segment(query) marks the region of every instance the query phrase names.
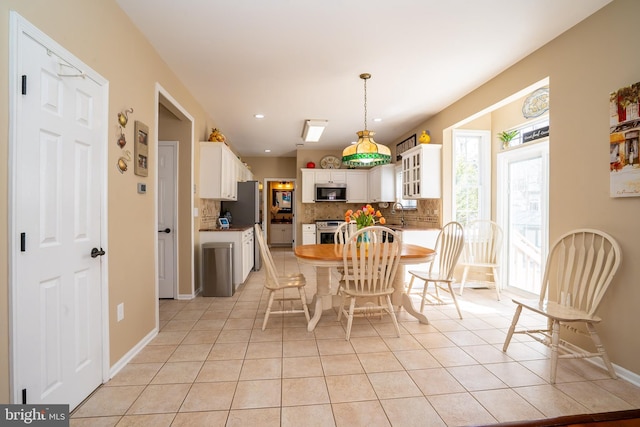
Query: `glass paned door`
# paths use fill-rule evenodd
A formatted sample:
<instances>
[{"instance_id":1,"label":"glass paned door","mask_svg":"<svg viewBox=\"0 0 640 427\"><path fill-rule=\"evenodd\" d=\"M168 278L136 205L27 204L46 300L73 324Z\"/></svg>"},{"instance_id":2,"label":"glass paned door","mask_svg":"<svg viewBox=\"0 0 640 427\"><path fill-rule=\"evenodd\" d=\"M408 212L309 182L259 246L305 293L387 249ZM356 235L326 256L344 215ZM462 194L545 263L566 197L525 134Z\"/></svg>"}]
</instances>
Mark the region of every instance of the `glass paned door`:
<instances>
[{"instance_id":1,"label":"glass paned door","mask_svg":"<svg viewBox=\"0 0 640 427\"><path fill-rule=\"evenodd\" d=\"M499 154L499 206L500 216L499 221L505 233L505 242L503 250L504 268L507 286L513 287L536 294L540 292L541 279L546 258L548 245L548 142L542 142Z\"/></svg>"}]
</instances>

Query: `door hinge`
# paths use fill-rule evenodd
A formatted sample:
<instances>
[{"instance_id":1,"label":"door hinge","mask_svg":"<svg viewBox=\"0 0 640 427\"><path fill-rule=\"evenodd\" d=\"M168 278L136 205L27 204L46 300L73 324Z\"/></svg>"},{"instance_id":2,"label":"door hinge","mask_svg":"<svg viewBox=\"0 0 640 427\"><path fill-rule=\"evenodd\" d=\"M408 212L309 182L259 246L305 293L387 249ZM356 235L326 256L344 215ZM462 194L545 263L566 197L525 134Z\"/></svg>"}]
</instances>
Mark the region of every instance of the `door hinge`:
<instances>
[{"instance_id":1,"label":"door hinge","mask_svg":"<svg viewBox=\"0 0 640 427\"><path fill-rule=\"evenodd\" d=\"M22 95L26 95L27 93L27 77L26 75L22 75L21 78L22 80L21 85L21 89Z\"/></svg>"},{"instance_id":2,"label":"door hinge","mask_svg":"<svg viewBox=\"0 0 640 427\"><path fill-rule=\"evenodd\" d=\"M22 389L22 405L27 404L27 389L25 388L26 389Z\"/></svg>"},{"instance_id":3,"label":"door hinge","mask_svg":"<svg viewBox=\"0 0 640 427\"><path fill-rule=\"evenodd\" d=\"M21 252L25 252L26 250L26 233L22 232L20 236L20 250Z\"/></svg>"}]
</instances>

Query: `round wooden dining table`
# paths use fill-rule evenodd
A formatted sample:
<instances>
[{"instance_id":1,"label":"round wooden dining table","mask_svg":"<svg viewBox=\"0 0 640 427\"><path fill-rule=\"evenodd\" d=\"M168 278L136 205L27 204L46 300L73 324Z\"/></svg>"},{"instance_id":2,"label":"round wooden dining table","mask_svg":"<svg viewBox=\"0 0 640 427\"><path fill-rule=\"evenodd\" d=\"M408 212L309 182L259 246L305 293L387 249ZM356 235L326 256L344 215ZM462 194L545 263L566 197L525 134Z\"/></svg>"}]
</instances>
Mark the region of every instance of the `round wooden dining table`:
<instances>
[{"instance_id":1,"label":"round wooden dining table","mask_svg":"<svg viewBox=\"0 0 640 427\"><path fill-rule=\"evenodd\" d=\"M311 305L315 305L313 316L308 324L308 331L313 331L320 319L324 308L331 308L331 292L332 286L331 269L343 266L343 244L310 244L295 246L294 253L299 262L313 265L316 269L317 290ZM393 282L394 292L392 296L392 302L396 310L401 306L410 314L418 319L421 323L429 324L427 317L414 309L411 299L405 292L404 279L404 268L398 268ZM403 243L401 249L400 266L421 264L430 262L435 256L434 250L416 245ZM326 303L328 300L328 307L325 307Z\"/></svg>"}]
</instances>

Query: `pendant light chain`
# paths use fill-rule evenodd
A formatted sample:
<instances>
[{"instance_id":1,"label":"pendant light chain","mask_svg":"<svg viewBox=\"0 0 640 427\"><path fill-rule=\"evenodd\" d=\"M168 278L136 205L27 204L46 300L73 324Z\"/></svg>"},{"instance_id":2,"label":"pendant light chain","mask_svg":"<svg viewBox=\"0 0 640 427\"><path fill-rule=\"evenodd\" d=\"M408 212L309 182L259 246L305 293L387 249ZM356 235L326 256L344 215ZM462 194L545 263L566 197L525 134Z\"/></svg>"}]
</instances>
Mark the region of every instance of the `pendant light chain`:
<instances>
[{"instance_id":1,"label":"pendant light chain","mask_svg":"<svg viewBox=\"0 0 640 427\"><path fill-rule=\"evenodd\" d=\"M364 130L368 130L367 125L367 77L363 78L364 82Z\"/></svg>"}]
</instances>

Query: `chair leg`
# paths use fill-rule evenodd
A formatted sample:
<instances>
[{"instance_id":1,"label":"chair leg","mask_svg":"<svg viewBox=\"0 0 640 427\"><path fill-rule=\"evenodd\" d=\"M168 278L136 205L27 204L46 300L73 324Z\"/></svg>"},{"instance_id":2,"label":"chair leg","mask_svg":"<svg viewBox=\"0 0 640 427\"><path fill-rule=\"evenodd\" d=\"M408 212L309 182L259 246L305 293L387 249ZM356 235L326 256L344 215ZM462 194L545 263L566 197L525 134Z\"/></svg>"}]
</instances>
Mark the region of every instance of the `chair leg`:
<instances>
[{"instance_id":1,"label":"chair leg","mask_svg":"<svg viewBox=\"0 0 640 427\"><path fill-rule=\"evenodd\" d=\"M305 289L301 287L299 288L298 289L299 293L302 304L303 309L307 322L308 324L310 320L310 316L306 300L306 294L304 290Z\"/></svg>"},{"instance_id":2,"label":"chair leg","mask_svg":"<svg viewBox=\"0 0 640 427\"><path fill-rule=\"evenodd\" d=\"M430 282L426 281L425 280L422 292L421 301L420 312L422 312L424 311L426 296L427 291L429 283Z\"/></svg>"},{"instance_id":3,"label":"chair leg","mask_svg":"<svg viewBox=\"0 0 640 427\"><path fill-rule=\"evenodd\" d=\"M498 274L498 270L497 266L492 268L493 272L494 280L497 298L499 302L501 298L500 295L500 284L501 284L499 275Z\"/></svg>"},{"instance_id":4,"label":"chair leg","mask_svg":"<svg viewBox=\"0 0 640 427\"><path fill-rule=\"evenodd\" d=\"M552 330L551 349L551 356L550 379L550 383L555 385L556 379L556 374L558 358L559 334L559 330L560 322L556 320L553 320Z\"/></svg>"},{"instance_id":5,"label":"chair leg","mask_svg":"<svg viewBox=\"0 0 640 427\"><path fill-rule=\"evenodd\" d=\"M397 333L397 336L400 337L400 331L396 316L395 314L390 295L387 295L386 297L388 309Z\"/></svg>"},{"instance_id":6,"label":"chair leg","mask_svg":"<svg viewBox=\"0 0 640 427\"><path fill-rule=\"evenodd\" d=\"M350 338L350 334L353 321L355 306L355 297L351 297L350 303L350 307L349 309L347 327L346 335L346 339L348 342Z\"/></svg>"},{"instance_id":7,"label":"chair leg","mask_svg":"<svg viewBox=\"0 0 640 427\"><path fill-rule=\"evenodd\" d=\"M344 306L346 301L346 294L342 293L342 296L340 305L338 310L337 321L340 321L341 319L342 314L344 310Z\"/></svg>"},{"instance_id":8,"label":"chair leg","mask_svg":"<svg viewBox=\"0 0 640 427\"><path fill-rule=\"evenodd\" d=\"M266 327L275 295L275 291L271 290L269 296L267 308L265 312L265 314L262 327L262 331L264 331Z\"/></svg>"},{"instance_id":9,"label":"chair leg","mask_svg":"<svg viewBox=\"0 0 640 427\"><path fill-rule=\"evenodd\" d=\"M457 311L460 319L463 319L460 308L459 307L456 296L452 289L452 284L451 282L447 282L448 288L451 295Z\"/></svg>"},{"instance_id":10,"label":"chair leg","mask_svg":"<svg viewBox=\"0 0 640 427\"><path fill-rule=\"evenodd\" d=\"M410 293L412 289L413 284L415 277L414 275L411 275L411 278L406 291L407 294L411 294Z\"/></svg>"},{"instance_id":11,"label":"chair leg","mask_svg":"<svg viewBox=\"0 0 640 427\"><path fill-rule=\"evenodd\" d=\"M514 332L522 310L522 305L518 305L516 308L512 322L509 330L505 339L505 341L503 347L503 352L506 352L509 345Z\"/></svg>"},{"instance_id":12,"label":"chair leg","mask_svg":"<svg viewBox=\"0 0 640 427\"><path fill-rule=\"evenodd\" d=\"M606 351L598 335L594 325L590 322L586 322L586 326L594 344L598 352L602 358L605 365L610 375L613 379L617 379L617 376Z\"/></svg>"},{"instance_id":13,"label":"chair leg","mask_svg":"<svg viewBox=\"0 0 640 427\"><path fill-rule=\"evenodd\" d=\"M459 295L463 296L464 287L468 273L469 269L469 266L465 266L464 268L462 277L460 287Z\"/></svg>"}]
</instances>

